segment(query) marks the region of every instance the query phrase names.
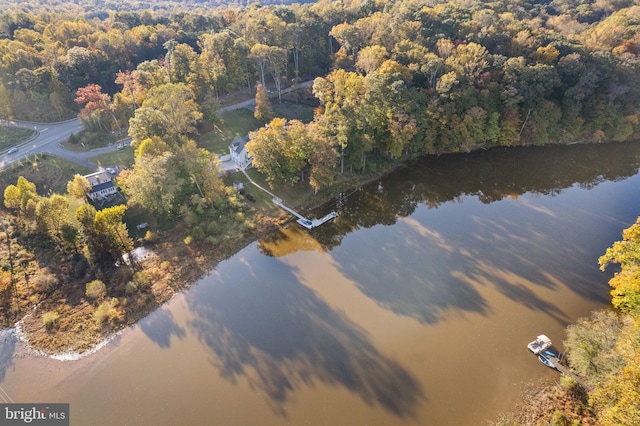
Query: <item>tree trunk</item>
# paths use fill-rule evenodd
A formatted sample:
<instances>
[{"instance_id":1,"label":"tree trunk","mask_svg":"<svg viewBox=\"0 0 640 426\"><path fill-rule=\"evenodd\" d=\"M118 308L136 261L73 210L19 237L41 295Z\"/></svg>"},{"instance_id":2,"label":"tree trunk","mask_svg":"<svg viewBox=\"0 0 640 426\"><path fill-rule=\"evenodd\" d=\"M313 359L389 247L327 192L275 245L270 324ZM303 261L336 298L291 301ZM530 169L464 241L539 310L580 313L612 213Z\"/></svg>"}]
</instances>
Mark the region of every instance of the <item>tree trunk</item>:
<instances>
[{"instance_id":1,"label":"tree trunk","mask_svg":"<svg viewBox=\"0 0 640 426\"><path fill-rule=\"evenodd\" d=\"M525 126L529 118L531 113L531 109L529 109L526 117L520 130L519 135L521 136Z\"/></svg>"}]
</instances>

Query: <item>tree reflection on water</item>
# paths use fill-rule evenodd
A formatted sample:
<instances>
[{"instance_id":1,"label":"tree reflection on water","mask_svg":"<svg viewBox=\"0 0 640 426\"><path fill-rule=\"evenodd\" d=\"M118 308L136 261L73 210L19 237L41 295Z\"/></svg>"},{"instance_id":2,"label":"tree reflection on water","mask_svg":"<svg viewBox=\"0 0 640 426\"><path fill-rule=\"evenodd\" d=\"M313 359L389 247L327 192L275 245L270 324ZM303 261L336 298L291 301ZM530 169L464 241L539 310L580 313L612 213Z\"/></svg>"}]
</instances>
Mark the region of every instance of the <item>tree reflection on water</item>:
<instances>
[{"instance_id":1,"label":"tree reflection on water","mask_svg":"<svg viewBox=\"0 0 640 426\"><path fill-rule=\"evenodd\" d=\"M314 230L304 238L295 238L302 232L280 231L259 242L259 246L265 254L273 256L285 255L298 250L330 251L340 272L355 283L362 292L386 309L431 324L437 322L446 311L475 312L485 315L490 312L490 304L480 296L479 288L489 285L508 298L528 308L542 311L562 322L567 321L558 306L537 296L535 287L554 289L561 284L592 300L604 302L602 288L596 285L598 247L594 242L601 238L593 229L606 227L605 220L592 217L599 201L595 197L582 213L585 219L582 228L578 217L571 217L573 200L564 201L564 213L557 216L540 205L521 199L519 203L497 202L521 197L524 193L554 198L573 186L590 189L605 181L616 181L636 174L640 163L640 143L585 145L498 149L467 154L422 158L340 200L340 215L333 223ZM584 264L584 259L594 258L594 264ZM317 216L335 207L327 205ZM462 208L447 208L464 201ZM311 236L318 242L311 245ZM573 270L566 265L577 265Z\"/></svg>"},{"instance_id":2,"label":"tree reflection on water","mask_svg":"<svg viewBox=\"0 0 640 426\"><path fill-rule=\"evenodd\" d=\"M17 339L14 333L14 329L4 329L0 331L0 383L4 380L7 369L11 368L14 363L13 357L16 349Z\"/></svg>"},{"instance_id":3,"label":"tree reflection on water","mask_svg":"<svg viewBox=\"0 0 640 426\"><path fill-rule=\"evenodd\" d=\"M515 198L527 193L552 196L560 194L562 190L577 185L583 188L592 188L605 181L617 181L635 175L640 167L640 141L614 144L594 144L565 146L555 145L541 147L497 148L465 154L426 157L409 163L378 181L370 183L346 199L340 199L340 217L330 229L320 227L312 233L325 250L338 246L346 235L356 230L381 225L394 225L399 218L408 217L421 205L436 208L446 203L459 201L466 196L475 196L482 204L488 204L508 198Z\"/></svg>"}]
</instances>

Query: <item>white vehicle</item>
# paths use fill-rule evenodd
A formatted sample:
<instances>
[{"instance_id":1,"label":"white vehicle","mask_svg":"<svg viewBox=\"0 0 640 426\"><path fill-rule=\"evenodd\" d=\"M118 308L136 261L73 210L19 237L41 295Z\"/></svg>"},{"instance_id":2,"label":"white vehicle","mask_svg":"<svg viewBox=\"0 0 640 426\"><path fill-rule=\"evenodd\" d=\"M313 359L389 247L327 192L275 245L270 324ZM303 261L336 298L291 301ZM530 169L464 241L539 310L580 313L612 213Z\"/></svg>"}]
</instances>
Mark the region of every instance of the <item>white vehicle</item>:
<instances>
[{"instance_id":1,"label":"white vehicle","mask_svg":"<svg viewBox=\"0 0 640 426\"><path fill-rule=\"evenodd\" d=\"M18 151L18 148L16 147L14 147L10 149L7 152L7 154L12 154Z\"/></svg>"},{"instance_id":2,"label":"white vehicle","mask_svg":"<svg viewBox=\"0 0 640 426\"><path fill-rule=\"evenodd\" d=\"M116 173L116 171L112 168L108 167L104 169L110 174L113 175L117 174Z\"/></svg>"}]
</instances>

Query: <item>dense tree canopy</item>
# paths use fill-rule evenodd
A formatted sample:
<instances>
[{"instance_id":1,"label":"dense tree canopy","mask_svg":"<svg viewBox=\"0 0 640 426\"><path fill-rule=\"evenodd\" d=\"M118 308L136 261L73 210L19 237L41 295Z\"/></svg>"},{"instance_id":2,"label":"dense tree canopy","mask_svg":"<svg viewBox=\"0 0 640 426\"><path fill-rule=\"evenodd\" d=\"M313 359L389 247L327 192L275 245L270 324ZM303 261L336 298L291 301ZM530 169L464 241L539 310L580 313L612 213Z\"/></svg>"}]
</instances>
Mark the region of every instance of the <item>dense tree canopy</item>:
<instances>
[{"instance_id":1,"label":"dense tree canopy","mask_svg":"<svg viewBox=\"0 0 640 426\"><path fill-rule=\"evenodd\" d=\"M253 87L257 81L280 92L281 84L305 77L325 76L333 68L368 78L366 89L372 97L376 74L388 84L395 81L394 94L405 103L391 112L387 102L375 102L355 117L334 112L331 108L354 94L353 79L323 98L326 117L317 123L334 127L324 132L354 171L373 164L367 159L469 150L482 146L585 141L626 140L636 135L640 121L637 115L639 38L636 18L640 5L632 0L521 2L471 0L463 2L445 1L355 1L339 4L325 0L312 4L218 9L205 7L197 2L180 2L181 13L166 12L177 2L157 2L153 10L136 11L137 3L93 5L89 0L77 5L51 0L31 1L6 10L0 21L0 113L17 118L54 120L69 116L80 107L72 102L78 90L99 87L108 117L97 123L124 127L152 88L168 83L187 85L202 113L212 98L244 86ZM87 107L97 102L82 103L87 118ZM363 119L373 113L376 121Z\"/></svg>"},{"instance_id":2,"label":"dense tree canopy","mask_svg":"<svg viewBox=\"0 0 640 426\"><path fill-rule=\"evenodd\" d=\"M572 368L585 379L591 388L589 392L589 401L601 425L637 425L640 421L640 270L640 217L635 223L623 231L622 240L614 243L599 260L602 271L611 263L619 264L620 269L609 282L611 287L612 303L619 311L601 311L593 313L590 319L582 319L575 324L568 327L565 345L568 351Z\"/></svg>"},{"instance_id":3,"label":"dense tree canopy","mask_svg":"<svg viewBox=\"0 0 640 426\"><path fill-rule=\"evenodd\" d=\"M215 161L205 167L209 154L193 147L191 139L200 120L216 117L216 98L237 89L261 87L256 112L266 123L271 117L265 112L268 92L280 95L283 86L304 79L314 79L313 92L321 103L311 124L277 122L252 134L251 148L258 168L267 174L271 183L309 182L316 190L331 185L336 173L367 172L389 162L421 155L466 151L494 146L533 145L556 143L623 141L637 137L640 126L640 31L640 0L466 1L440 0L319 2L286 6L258 5L218 8L195 1L158 1L151 7L135 1L128 3L83 1L68 4L56 0L34 0L16 3L7 2L0 21L0 115L8 117L38 120L57 120L78 114L96 129L127 128L137 148L135 168L121 177L134 205L137 199L162 216L171 216L190 206L213 206L225 198L221 184L208 176L216 169ZM149 180L172 193L150 197ZM19 205L24 212L36 214L36 200ZM17 188L11 188L9 197L22 197Z\"/></svg>"},{"instance_id":4,"label":"dense tree canopy","mask_svg":"<svg viewBox=\"0 0 640 426\"><path fill-rule=\"evenodd\" d=\"M612 300L612 304L617 308L624 312L640 313L640 217L635 224L624 230L623 235L623 239L614 243L599 260L602 271L611 263L619 264L621 268L610 281Z\"/></svg>"}]
</instances>

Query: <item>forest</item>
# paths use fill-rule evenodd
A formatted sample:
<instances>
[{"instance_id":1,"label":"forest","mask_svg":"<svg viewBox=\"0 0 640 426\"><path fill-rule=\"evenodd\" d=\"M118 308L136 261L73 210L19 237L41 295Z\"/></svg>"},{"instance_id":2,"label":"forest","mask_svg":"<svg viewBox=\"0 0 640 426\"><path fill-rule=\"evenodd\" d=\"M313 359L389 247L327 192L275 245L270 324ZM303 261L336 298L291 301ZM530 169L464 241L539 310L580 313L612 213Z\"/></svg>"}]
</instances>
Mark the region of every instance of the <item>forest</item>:
<instances>
[{"instance_id":1,"label":"forest","mask_svg":"<svg viewBox=\"0 0 640 426\"><path fill-rule=\"evenodd\" d=\"M164 84L181 85L202 116L181 131L188 137L200 120L215 120L216 98L242 87L254 88L257 82L277 92L283 87L317 77L313 91L322 104L313 123L304 128L313 144L332 147L340 156L339 172L373 169L388 159L471 150L490 147L555 143L622 141L635 138L638 128L638 2L630 0L520 2L467 0L463 1L384 1L318 2L304 5L207 8L167 12L150 8L139 11L84 12L73 4L51 10L52 1L5 10L0 18L0 117L45 121L61 120L80 113L94 128L126 128L153 88ZM264 170L275 179L286 180L313 166L310 152L295 159L281 151L280 156L289 163L285 170ZM79 89L91 92L85 102L77 102Z\"/></svg>"}]
</instances>

